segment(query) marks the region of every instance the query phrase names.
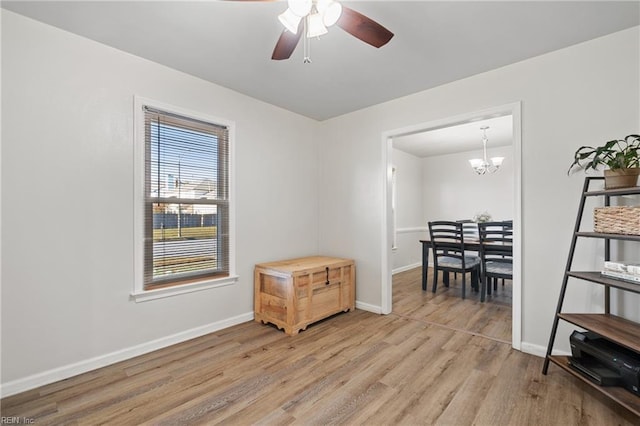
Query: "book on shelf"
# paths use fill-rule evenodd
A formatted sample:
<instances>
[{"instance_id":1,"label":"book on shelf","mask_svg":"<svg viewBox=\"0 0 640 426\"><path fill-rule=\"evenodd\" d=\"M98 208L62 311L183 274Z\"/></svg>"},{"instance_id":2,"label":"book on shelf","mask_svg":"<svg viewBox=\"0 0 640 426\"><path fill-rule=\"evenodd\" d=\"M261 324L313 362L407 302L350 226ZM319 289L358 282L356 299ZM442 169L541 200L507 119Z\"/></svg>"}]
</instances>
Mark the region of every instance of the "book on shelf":
<instances>
[{"instance_id":1,"label":"book on shelf","mask_svg":"<svg viewBox=\"0 0 640 426\"><path fill-rule=\"evenodd\" d=\"M636 262L616 261L604 261L604 270L610 271L621 272L640 276L640 263Z\"/></svg>"},{"instance_id":2,"label":"book on shelf","mask_svg":"<svg viewBox=\"0 0 640 426\"><path fill-rule=\"evenodd\" d=\"M640 284L640 275L617 271L605 269L601 271L601 275L612 278L619 279L636 283Z\"/></svg>"}]
</instances>

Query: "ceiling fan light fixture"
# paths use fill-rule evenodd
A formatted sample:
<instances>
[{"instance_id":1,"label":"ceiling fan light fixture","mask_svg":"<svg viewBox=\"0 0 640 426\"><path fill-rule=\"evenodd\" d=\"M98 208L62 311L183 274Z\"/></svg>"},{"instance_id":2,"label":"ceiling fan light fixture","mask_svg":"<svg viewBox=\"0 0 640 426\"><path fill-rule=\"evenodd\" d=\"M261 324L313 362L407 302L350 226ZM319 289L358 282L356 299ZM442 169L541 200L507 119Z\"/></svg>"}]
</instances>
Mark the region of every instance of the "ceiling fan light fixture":
<instances>
[{"instance_id":1,"label":"ceiling fan light fixture","mask_svg":"<svg viewBox=\"0 0 640 426\"><path fill-rule=\"evenodd\" d=\"M321 13L323 17L323 21L324 25L328 27L333 25L337 22L340 17L342 13L342 8L341 4L336 1L332 0L318 0L317 4L317 8L320 14Z\"/></svg>"},{"instance_id":2,"label":"ceiling fan light fixture","mask_svg":"<svg viewBox=\"0 0 640 426\"><path fill-rule=\"evenodd\" d=\"M307 16L311 11L313 4L312 0L288 0L288 7L291 11L294 14L301 18Z\"/></svg>"},{"instance_id":3,"label":"ceiling fan light fixture","mask_svg":"<svg viewBox=\"0 0 640 426\"><path fill-rule=\"evenodd\" d=\"M326 34L328 31L326 27L323 22L323 18L321 14L315 13L308 16L307 27L307 37L317 37Z\"/></svg>"},{"instance_id":4,"label":"ceiling fan light fixture","mask_svg":"<svg viewBox=\"0 0 640 426\"><path fill-rule=\"evenodd\" d=\"M287 30L296 35L300 21L302 18L298 16L294 13L288 8L287 10L278 16L279 20Z\"/></svg>"},{"instance_id":5,"label":"ceiling fan light fixture","mask_svg":"<svg viewBox=\"0 0 640 426\"><path fill-rule=\"evenodd\" d=\"M342 6L338 0L287 0L288 8L278 16L279 20L285 27L278 39L272 55L273 60L289 59L302 38L304 49L303 63L310 63L310 39L328 33L327 27L337 24L340 28L356 38L376 48L382 47L395 35L384 27L366 16L346 6ZM257 0L261 1L274 1L272 0Z\"/></svg>"}]
</instances>

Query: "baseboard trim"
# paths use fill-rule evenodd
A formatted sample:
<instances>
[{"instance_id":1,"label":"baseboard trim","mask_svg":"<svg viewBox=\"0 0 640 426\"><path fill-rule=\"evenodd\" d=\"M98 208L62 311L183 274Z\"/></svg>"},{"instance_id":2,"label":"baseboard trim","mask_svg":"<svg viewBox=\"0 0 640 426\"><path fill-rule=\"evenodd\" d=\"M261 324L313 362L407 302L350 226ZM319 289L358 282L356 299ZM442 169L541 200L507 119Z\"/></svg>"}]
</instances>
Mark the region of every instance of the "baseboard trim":
<instances>
[{"instance_id":1,"label":"baseboard trim","mask_svg":"<svg viewBox=\"0 0 640 426\"><path fill-rule=\"evenodd\" d=\"M547 347L535 344L525 342L521 342L521 351L525 353L540 357L545 359L546 355ZM570 352L559 350L553 350L552 354L560 356L571 356Z\"/></svg>"},{"instance_id":2,"label":"baseboard trim","mask_svg":"<svg viewBox=\"0 0 640 426\"><path fill-rule=\"evenodd\" d=\"M355 305L356 309L359 309L377 314L382 314L382 308L379 306L373 305L366 303L358 301L356 301Z\"/></svg>"},{"instance_id":3,"label":"baseboard trim","mask_svg":"<svg viewBox=\"0 0 640 426\"><path fill-rule=\"evenodd\" d=\"M546 353L546 347L539 345L525 342L521 342L521 351L525 353L540 357L545 357Z\"/></svg>"},{"instance_id":4,"label":"baseboard trim","mask_svg":"<svg viewBox=\"0 0 640 426\"><path fill-rule=\"evenodd\" d=\"M421 262L417 262L412 264L403 266L392 270L392 275L406 271L417 268L422 266L422 264Z\"/></svg>"},{"instance_id":5,"label":"baseboard trim","mask_svg":"<svg viewBox=\"0 0 640 426\"><path fill-rule=\"evenodd\" d=\"M417 227L397 228L396 231L397 234L410 233L424 232L428 232L429 228L426 226L417 226Z\"/></svg>"},{"instance_id":6,"label":"baseboard trim","mask_svg":"<svg viewBox=\"0 0 640 426\"><path fill-rule=\"evenodd\" d=\"M119 362L182 342L249 321L254 320L254 313L250 312L222 320L134 346L96 357L15 380L0 385L0 397L6 397L45 385Z\"/></svg>"}]
</instances>

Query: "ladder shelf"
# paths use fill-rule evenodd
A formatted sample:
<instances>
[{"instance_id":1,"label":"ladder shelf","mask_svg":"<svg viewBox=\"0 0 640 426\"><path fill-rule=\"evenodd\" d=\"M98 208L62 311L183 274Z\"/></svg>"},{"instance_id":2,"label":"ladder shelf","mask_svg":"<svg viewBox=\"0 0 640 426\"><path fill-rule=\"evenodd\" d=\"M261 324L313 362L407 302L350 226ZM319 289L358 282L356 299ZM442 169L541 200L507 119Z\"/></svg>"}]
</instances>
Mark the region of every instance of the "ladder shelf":
<instances>
[{"instance_id":1,"label":"ladder shelf","mask_svg":"<svg viewBox=\"0 0 640 426\"><path fill-rule=\"evenodd\" d=\"M603 177L587 177L584 184L560 293L543 367L542 374L547 374L550 363L556 365L618 403L640 417L640 397L621 387L613 386L599 386L583 374L572 368L569 364L570 357L552 355L559 322L561 320L597 334L636 353L640 353L640 324L610 313L610 289L612 288L625 292L640 294L640 282L626 281L603 276L599 271L573 271L571 268L577 242L579 238L595 238L605 240L604 259L610 261L610 241L623 241L640 242L640 235L631 235L581 231L580 228L585 206L585 202L588 197L604 197L604 205L609 207L611 197L640 195L640 187L616 189L590 190L590 184L595 181L602 181ZM568 284L570 282L575 283L590 283L604 286L604 313L567 313L562 310Z\"/></svg>"}]
</instances>

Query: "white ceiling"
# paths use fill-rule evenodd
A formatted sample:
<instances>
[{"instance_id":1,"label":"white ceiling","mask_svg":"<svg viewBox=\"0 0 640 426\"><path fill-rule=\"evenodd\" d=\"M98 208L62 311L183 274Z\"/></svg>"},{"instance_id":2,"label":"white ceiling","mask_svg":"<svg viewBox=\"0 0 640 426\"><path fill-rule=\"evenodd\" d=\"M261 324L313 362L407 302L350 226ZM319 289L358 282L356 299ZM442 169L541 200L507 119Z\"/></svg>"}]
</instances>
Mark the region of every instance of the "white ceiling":
<instances>
[{"instance_id":1,"label":"white ceiling","mask_svg":"<svg viewBox=\"0 0 640 426\"><path fill-rule=\"evenodd\" d=\"M488 126L486 133L488 141L486 147L491 148L511 145L513 137L513 122L511 114L477 121L473 121L448 127L434 129L393 138L393 147L400 150L421 158L461 152L475 151L477 159L482 157L482 140L483 134L481 127Z\"/></svg>"},{"instance_id":2,"label":"white ceiling","mask_svg":"<svg viewBox=\"0 0 640 426\"><path fill-rule=\"evenodd\" d=\"M376 49L354 38L337 27L331 27L329 33L311 43L311 64L302 64L302 49L299 45L290 60L272 61L270 57L282 28L276 16L287 8L284 2L222 1L70 1L2 1L2 7L196 76L264 101L318 120L326 119L493 69L640 24L640 1L585 1L505 1L489 2L477 1L343 1L345 5L370 17L394 32L395 36L386 46Z\"/></svg>"}]
</instances>

